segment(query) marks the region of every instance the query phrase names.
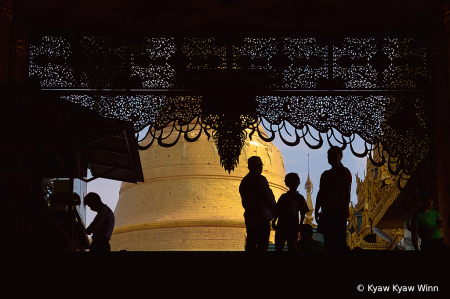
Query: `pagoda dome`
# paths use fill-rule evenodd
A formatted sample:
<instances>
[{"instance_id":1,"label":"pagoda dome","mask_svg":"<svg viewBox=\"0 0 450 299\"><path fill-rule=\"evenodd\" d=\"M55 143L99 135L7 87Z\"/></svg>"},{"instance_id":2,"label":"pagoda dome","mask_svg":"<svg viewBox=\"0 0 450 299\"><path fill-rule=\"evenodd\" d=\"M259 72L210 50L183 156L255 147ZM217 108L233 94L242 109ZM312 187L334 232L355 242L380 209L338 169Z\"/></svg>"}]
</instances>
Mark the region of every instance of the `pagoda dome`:
<instances>
[{"instance_id":1,"label":"pagoda dome","mask_svg":"<svg viewBox=\"0 0 450 299\"><path fill-rule=\"evenodd\" d=\"M240 182L248 172L247 159L251 156L260 156L264 165L262 174L266 177L273 192L276 200L288 190L284 183L285 170L281 153L272 143L263 141L255 133L251 140L247 138L240 155L238 166L229 174L221 165L217 149L212 137L208 139L204 133L196 142L188 142L182 138L174 146L167 148L159 146L156 141L146 151L139 151L144 178L144 182L135 184L122 182L119 194L119 199L115 209L115 227L110 242L112 251L126 250L131 251L175 251L179 250L188 251L237 251L245 249L246 232L239 188ZM176 137L169 135L173 127L168 127L163 130L163 135L167 136L166 143L175 141ZM199 134L199 129L189 133L191 138ZM272 230L270 240L274 242L274 234ZM142 145L148 144L149 140L143 140Z\"/></svg>"}]
</instances>

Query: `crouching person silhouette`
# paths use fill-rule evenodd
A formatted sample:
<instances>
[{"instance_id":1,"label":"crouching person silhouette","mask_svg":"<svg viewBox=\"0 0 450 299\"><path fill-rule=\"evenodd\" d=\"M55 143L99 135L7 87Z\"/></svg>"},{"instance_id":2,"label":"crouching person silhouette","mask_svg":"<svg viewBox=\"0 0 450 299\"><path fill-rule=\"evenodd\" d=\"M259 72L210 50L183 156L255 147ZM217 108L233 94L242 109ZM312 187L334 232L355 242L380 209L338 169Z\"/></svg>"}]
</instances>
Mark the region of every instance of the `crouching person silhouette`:
<instances>
[{"instance_id":1,"label":"crouching person silhouette","mask_svg":"<svg viewBox=\"0 0 450 299\"><path fill-rule=\"evenodd\" d=\"M92 234L92 242L90 248L90 252L110 252L111 249L109 241L111 237L114 227L115 219L114 214L110 208L102 202L100 197L98 194L91 192L86 195L84 199L85 204L92 210L98 213L90 225L86 229L86 234L88 235Z\"/></svg>"}]
</instances>

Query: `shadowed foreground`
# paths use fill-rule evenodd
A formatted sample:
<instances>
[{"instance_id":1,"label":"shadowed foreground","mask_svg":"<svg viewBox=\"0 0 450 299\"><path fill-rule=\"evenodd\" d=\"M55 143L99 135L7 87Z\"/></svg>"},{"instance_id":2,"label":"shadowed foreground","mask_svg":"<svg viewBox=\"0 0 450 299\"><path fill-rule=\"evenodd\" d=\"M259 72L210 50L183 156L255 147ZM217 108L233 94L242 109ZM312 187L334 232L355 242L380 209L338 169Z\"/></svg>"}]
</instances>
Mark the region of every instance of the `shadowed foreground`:
<instances>
[{"instance_id":1,"label":"shadowed foreground","mask_svg":"<svg viewBox=\"0 0 450 299\"><path fill-rule=\"evenodd\" d=\"M137 296L172 295L189 296L202 294L211 297L226 295L234 296L259 294L265 297L272 295L281 286L299 294L303 292L313 295L341 294L356 295L387 295L386 292L368 292L369 286L390 286L389 294L398 296L397 290L401 286L415 286L413 295L420 294L416 285L438 286L434 290L426 292L427 296L437 295L440 297L449 294L448 272L450 264L450 258L437 254L430 257L418 252L385 251L371 252L364 251L335 254L320 252L301 253L297 252L266 252L262 254L249 255L244 252L113 252L106 254L73 253L65 255L41 256L28 256L12 255L7 262L8 279L4 280L5 286L17 290L17 296L47 294L71 294L81 297L97 295L107 298L133 298ZM358 292L357 288L360 284L364 286L363 292Z\"/></svg>"}]
</instances>

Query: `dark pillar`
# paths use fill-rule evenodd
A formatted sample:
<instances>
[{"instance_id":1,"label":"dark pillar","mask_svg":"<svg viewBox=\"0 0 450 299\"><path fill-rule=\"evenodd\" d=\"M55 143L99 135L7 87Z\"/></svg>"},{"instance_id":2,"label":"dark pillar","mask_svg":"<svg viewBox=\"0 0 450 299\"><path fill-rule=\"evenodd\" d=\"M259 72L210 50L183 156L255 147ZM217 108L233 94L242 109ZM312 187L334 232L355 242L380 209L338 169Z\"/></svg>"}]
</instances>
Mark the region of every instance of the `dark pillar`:
<instances>
[{"instance_id":1,"label":"dark pillar","mask_svg":"<svg viewBox=\"0 0 450 299\"><path fill-rule=\"evenodd\" d=\"M437 197L437 201L435 205L441 215L441 219L447 222L450 212L450 200L446 192L446 184L450 182L450 108L449 71L450 71L448 46L450 43L450 14L446 13L445 18L445 38L443 33L431 35L430 64L432 91L432 97L431 101L432 105L430 118L431 122L431 129L435 137L430 147L431 151L433 167L435 175L434 186ZM447 244L450 244L450 230L447 225L441 232ZM446 5L445 10L450 13L450 6Z\"/></svg>"},{"instance_id":2,"label":"dark pillar","mask_svg":"<svg viewBox=\"0 0 450 299\"><path fill-rule=\"evenodd\" d=\"M27 32L23 28L17 27L11 31L9 62L9 72L8 70L9 77L13 78L18 81L26 83L27 73L27 65L26 61L27 55Z\"/></svg>"},{"instance_id":3,"label":"dark pillar","mask_svg":"<svg viewBox=\"0 0 450 299\"><path fill-rule=\"evenodd\" d=\"M0 0L0 81L5 80L8 76L8 67L9 47L11 28L12 14L11 1Z\"/></svg>"}]
</instances>

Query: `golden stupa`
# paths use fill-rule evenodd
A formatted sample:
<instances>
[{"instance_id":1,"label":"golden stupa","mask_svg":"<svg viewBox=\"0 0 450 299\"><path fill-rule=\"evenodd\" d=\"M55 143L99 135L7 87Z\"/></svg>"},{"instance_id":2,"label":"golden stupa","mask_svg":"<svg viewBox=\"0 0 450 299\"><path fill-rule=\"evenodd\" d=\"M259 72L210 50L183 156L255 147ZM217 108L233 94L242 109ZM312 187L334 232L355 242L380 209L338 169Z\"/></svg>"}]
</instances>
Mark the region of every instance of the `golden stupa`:
<instances>
[{"instance_id":1,"label":"golden stupa","mask_svg":"<svg viewBox=\"0 0 450 299\"><path fill-rule=\"evenodd\" d=\"M314 209L314 207L312 203L312 198L311 193L313 189L313 184L310 178L309 172L308 175L307 180L305 184L305 188L307 192L307 198L306 200L309 211L310 212L306 213L304 223L307 224L311 225L313 227L317 227L317 225L313 223L314 219L314 216L312 216Z\"/></svg>"},{"instance_id":2,"label":"golden stupa","mask_svg":"<svg viewBox=\"0 0 450 299\"><path fill-rule=\"evenodd\" d=\"M238 167L229 174L220 164L220 159L214 141L203 134L193 143L181 139L175 146L167 148L161 147L155 142L148 150L140 151L140 156L145 182L136 184L122 182L120 190L119 199L114 212L116 221L114 231L110 242L112 251L243 251L245 247L246 231L239 189L239 185L242 179L248 172L247 159L255 155L261 157L264 165L262 173L267 179L276 199L288 190L284 184L285 170L281 153L273 144L262 140L255 133L251 139L247 139L240 155ZM163 132L167 137L172 128L168 127ZM175 141L175 136L168 136L167 142ZM188 134L196 136L199 131L194 131ZM270 240L274 242L274 234L272 230ZM145 139L142 144L149 144Z\"/></svg>"}]
</instances>

